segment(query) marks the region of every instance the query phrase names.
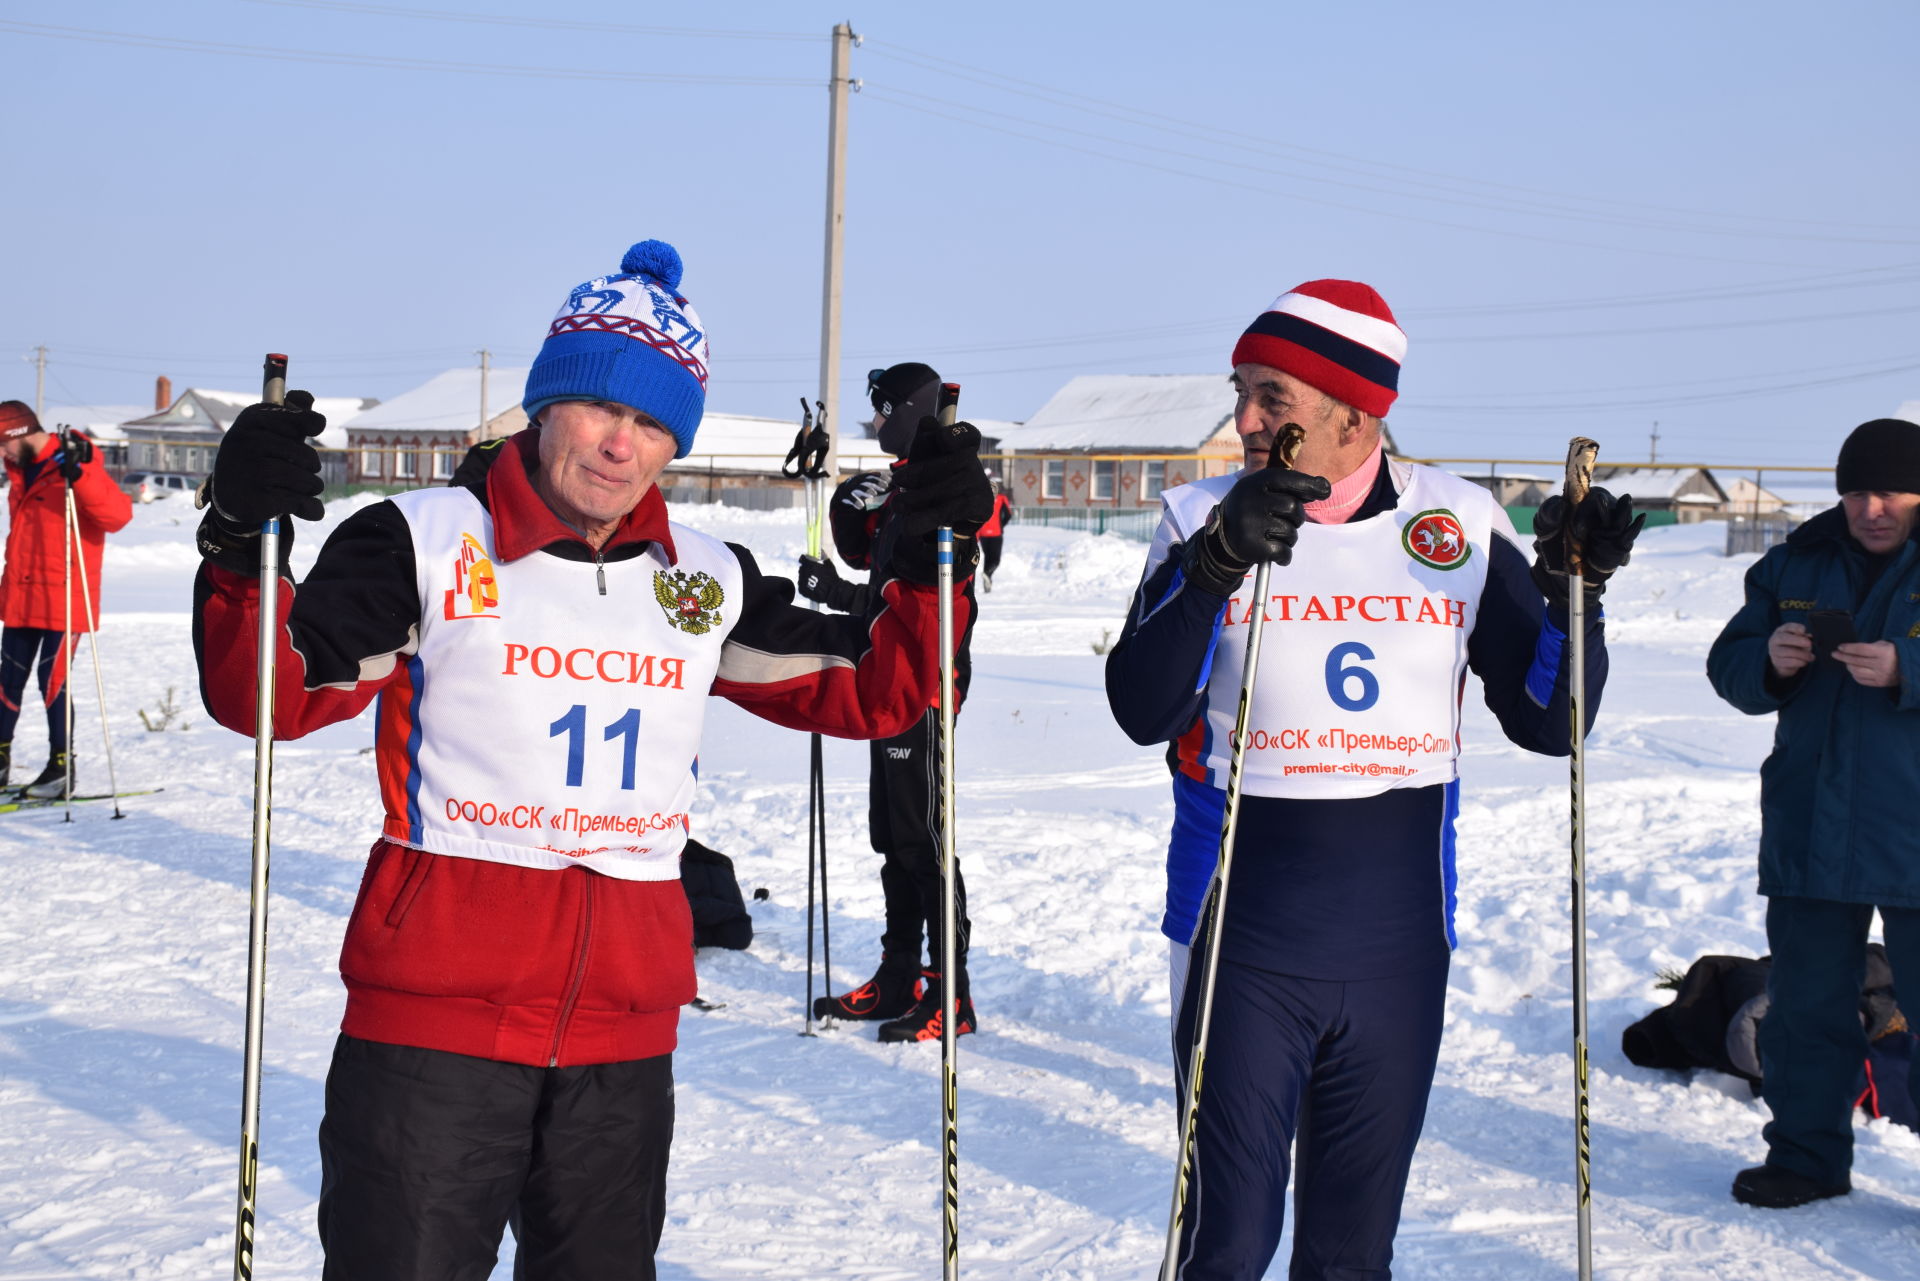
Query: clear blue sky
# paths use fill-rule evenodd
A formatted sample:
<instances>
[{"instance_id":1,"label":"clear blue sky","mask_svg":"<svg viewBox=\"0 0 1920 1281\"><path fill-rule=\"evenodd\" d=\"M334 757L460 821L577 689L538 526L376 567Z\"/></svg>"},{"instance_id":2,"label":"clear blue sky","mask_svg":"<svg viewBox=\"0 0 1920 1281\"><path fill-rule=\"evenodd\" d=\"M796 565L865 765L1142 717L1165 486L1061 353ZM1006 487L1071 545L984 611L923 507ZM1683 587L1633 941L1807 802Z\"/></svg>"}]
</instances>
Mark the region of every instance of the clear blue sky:
<instances>
[{"instance_id":1,"label":"clear blue sky","mask_svg":"<svg viewBox=\"0 0 1920 1281\"><path fill-rule=\"evenodd\" d=\"M1281 291L1313 276L1357 277L1379 288L1411 337L1393 429L1409 453L1554 458L1576 431L1600 438L1609 458L1645 458L1656 418L1662 459L1827 464L1847 428L1920 396L1920 174L1912 68L1920 8L1910 3L1318 4L847 6L328 0L11 0L0 7L9 160L0 267L0 395L32 397L31 347L51 348L48 401L146 402L156 373L181 386L251 387L264 349L291 353L296 382L322 394L392 396L488 346L499 363L525 362L571 285L614 268L629 242L659 236L683 250L687 291L713 334L712 409L786 416L816 384L830 27L847 17L867 42L854 53L847 230L845 403L855 408L868 366L921 357L964 385L973 416L1024 419L1074 373L1221 371L1240 328Z\"/></svg>"}]
</instances>

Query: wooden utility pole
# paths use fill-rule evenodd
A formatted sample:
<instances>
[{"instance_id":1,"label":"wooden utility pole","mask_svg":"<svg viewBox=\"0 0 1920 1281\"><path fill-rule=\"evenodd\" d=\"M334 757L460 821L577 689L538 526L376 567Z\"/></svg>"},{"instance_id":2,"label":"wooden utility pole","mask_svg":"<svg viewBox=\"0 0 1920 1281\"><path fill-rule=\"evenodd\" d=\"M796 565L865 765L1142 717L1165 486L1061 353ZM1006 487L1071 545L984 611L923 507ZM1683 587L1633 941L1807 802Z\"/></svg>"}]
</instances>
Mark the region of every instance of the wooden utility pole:
<instances>
[{"instance_id":1,"label":"wooden utility pole","mask_svg":"<svg viewBox=\"0 0 1920 1281\"><path fill-rule=\"evenodd\" d=\"M478 353L480 361L479 398L479 424L475 442L487 439L486 431L489 420L488 405L488 379L490 356L490 349L481 349Z\"/></svg>"},{"instance_id":2,"label":"wooden utility pole","mask_svg":"<svg viewBox=\"0 0 1920 1281\"><path fill-rule=\"evenodd\" d=\"M43 345L35 347L36 382L34 415L38 418L44 414L44 384L47 352L47 348Z\"/></svg>"},{"instance_id":3,"label":"wooden utility pole","mask_svg":"<svg viewBox=\"0 0 1920 1281\"><path fill-rule=\"evenodd\" d=\"M858 85L849 78L850 50L859 41L845 21L832 29L829 130L821 351L818 399L829 438L824 466L828 478L838 476L837 441L842 426L838 417L845 196L845 159L848 93Z\"/></svg>"}]
</instances>

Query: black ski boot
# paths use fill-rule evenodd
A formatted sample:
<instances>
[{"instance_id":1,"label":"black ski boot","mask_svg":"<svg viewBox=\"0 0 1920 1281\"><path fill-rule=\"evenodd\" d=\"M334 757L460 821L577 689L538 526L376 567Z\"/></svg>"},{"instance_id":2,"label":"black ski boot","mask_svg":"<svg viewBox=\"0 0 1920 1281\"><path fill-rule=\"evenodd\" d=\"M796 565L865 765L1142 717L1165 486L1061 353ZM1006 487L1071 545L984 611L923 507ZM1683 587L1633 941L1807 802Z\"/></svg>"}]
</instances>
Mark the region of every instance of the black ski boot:
<instances>
[{"instance_id":1,"label":"black ski boot","mask_svg":"<svg viewBox=\"0 0 1920 1281\"><path fill-rule=\"evenodd\" d=\"M8 787L10 776L11 752L11 742L0 743L0 790Z\"/></svg>"},{"instance_id":2,"label":"black ski boot","mask_svg":"<svg viewBox=\"0 0 1920 1281\"><path fill-rule=\"evenodd\" d=\"M885 1020L897 1018L912 1008L926 988L916 956L903 961L884 956L879 969L867 982L840 995L815 998L813 1012L816 1019L831 1018L845 1020Z\"/></svg>"},{"instance_id":3,"label":"black ski boot","mask_svg":"<svg viewBox=\"0 0 1920 1281\"><path fill-rule=\"evenodd\" d=\"M1740 1171L1732 1185L1732 1196L1738 1202L1759 1208L1793 1208L1818 1200L1849 1194L1850 1180L1844 1179L1836 1185L1826 1186L1798 1173L1779 1166L1764 1164Z\"/></svg>"},{"instance_id":4,"label":"black ski boot","mask_svg":"<svg viewBox=\"0 0 1920 1281\"><path fill-rule=\"evenodd\" d=\"M917 1003L901 1017L882 1024L877 1033L879 1042L937 1041L943 1036L944 994L940 973L924 970L925 988ZM969 985L962 969L956 1006L956 1035L970 1034L977 1029L977 1021L970 997Z\"/></svg>"},{"instance_id":5,"label":"black ski boot","mask_svg":"<svg viewBox=\"0 0 1920 1281\"><path fill-rule=\"evenodd\" d=\"M38 776L23 786L19 793L22 797L40 799L57 799L67 795L67 777L69 769L70 753L63 751L53 753L48 763Z\"/></svg>"}]
</instances>

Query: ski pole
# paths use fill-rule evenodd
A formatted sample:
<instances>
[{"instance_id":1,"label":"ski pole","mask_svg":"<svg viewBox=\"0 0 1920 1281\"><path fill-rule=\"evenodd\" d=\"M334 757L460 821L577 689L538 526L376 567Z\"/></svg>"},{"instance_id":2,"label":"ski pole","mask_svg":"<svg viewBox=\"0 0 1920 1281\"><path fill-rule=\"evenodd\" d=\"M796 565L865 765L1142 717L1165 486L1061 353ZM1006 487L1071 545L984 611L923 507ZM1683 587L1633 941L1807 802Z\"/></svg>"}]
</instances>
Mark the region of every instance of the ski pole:
<instances>
[{"instance_id":1,"label":"ski pole","mask_svg":"<svg viewBox=\"0 0 1920 1281\"><path fill-rule=\"evenodd\" d=\"M248 960L248 980L243 1078L243 1117L233 1271L235 1281L251 1281L257 1213L258 1148L262 1062L270 838L271 786L280 528L280 517L271 517L263 523L260 536L259 619L257 642L254 808ZM263 401L277 406L285 400L287 356L269 353L264 362Z\"/></svg>"},{"instance_id":2,"label":"ski pole","mask_svg":"<svg viewBox=\"0 0 1920 1281\"><path fill-rule=\"evenodd\" d=\"M816 731L809 736L809 776L807 928L807 979L801 1036L814 1036L813 1015L815 875L819 877L823 982L826 998L831 999L830 933L826 859L826 827L822 736ZM806 516L808 555L817 559L822 556L824 463L829 445L824 402L816 402L820 415L817 426L812 407L804 396L800 398L803 414L802 424L781 470L786 477L802 479ZM817 613L821 605L816 601L809 604Z\"/></svg>"},{"instance_id":3,"label":"ski pole","mask_svg":"<svg viewBox=\"0 0 1920 1281\"><path fill-rule=\"evenodd\" d=\"M1565 562L1568 570L1571 857L1572 970L1574 1037L1577 1237L1579 1281L1592 1281L1590 1114L1589 1109L1586 928L1584 865L1585 606L1581 550L1574 534L1575 512L1589 491L1598 443L1580 436L1570 440L1565 474Z\"/></svg>"},{"instance_id":4,"label":"ski pole","mask_svg":"<svg viewBox=\"0 0 1920 1281\"><path fill-rule=\"evenodd\" d=\"M941 1275L948 1281L960 1278L960 1028L960 910L958 892L960 870L954 837L954 664L954 533L949 523L933 533L937 553L941 658ZM933 412L940 426L951 426L960 415L960 383L943 381Z\"/></svg>"},{"instance_id":5,"label":"ski pole","mask_svg":"<svg viewBox=\"0 0 1920 1281\"><path fill-rule=\"evenodd\" d=\"M59 684L64 698L62 718L64 722L66 749L64 759L63 800L65 804L64 822L72 823L74 699L71 688L71 661L73 646L71 587L73 574L74 526L70 520L63 523L63 631L57 659ZM72 509L71 482L67 482L66 501L69 513ZM62 449L68 448L62 435Z\"/></svg>"},{"instance_id":6,"label":"ski pole","mask_svg":"<svg viewBox=\"0 0 1920 1281\"><path fill-rule=\"evenodd\" d=\"M943 1271L944 1281L958 1281L958 1240L957 1075L958 943L955 751L956 684L955 680L954 533L950 526L942 526L936 531L939 651L940 655L940 789L942 832L942 1010L941 1021L942 1077ZM939 389L936 416L942 427L956 423L959 385L947 383Z\"/></svg>"},{"instance_id":7,"label":"ski pole","mask_svg":"<svg viewBox=\"0 0 1920 1281\"><path fill-rule=\"evenodd\" d=\"M1260 659L1271 568L1271 562L1261 561L1255 568L1248 623L1246 655L1241 676L1223 811L1223 823L1214 870L1194 946L1202 949L1199 1000L1185 1086L1176 1174L1160 1281L1174 1281L1179 1265L1179 1250L1185 1207L1192 1177L1205 1054L1208 1042L1240 800L1240 781L1249 730L1251 700ZM1281 429L1274 452L1280 468L1291 469L1305 435L1304 430L1291 422Z\"/></svg>"},{"instance_id":8,"label":"ski pole","mask_svg":"<svg viewBox=\"0 0 1920 1281\"><path fill-rule=\"evenodd\" d=\"M125 818L119 806L119 795L104 694L104 685L98 652L97 636L100 622L94 610L82 544L80 554L76 559L81 586L83 607L89 627L89 646L96 686L96 698L100 714L104 748L109 772L110 793L114 798L113 819ZM70 527L70 535L75 542L80 542L80 530L72 485L68 484L66 497L67 517ZM69 772L71 776L72 741L70 716L69 747ZM71 793L71 781L67 789Z\"/></svg>"}]
</instances>

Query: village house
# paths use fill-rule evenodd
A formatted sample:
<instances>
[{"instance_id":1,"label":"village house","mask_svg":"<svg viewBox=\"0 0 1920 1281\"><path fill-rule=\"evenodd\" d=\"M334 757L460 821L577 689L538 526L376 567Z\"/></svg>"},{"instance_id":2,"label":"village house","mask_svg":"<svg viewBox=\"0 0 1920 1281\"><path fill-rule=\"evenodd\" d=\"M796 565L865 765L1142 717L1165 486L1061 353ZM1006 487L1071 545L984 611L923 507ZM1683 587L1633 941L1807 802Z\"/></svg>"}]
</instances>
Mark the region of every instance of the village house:
<instances>
[{"instance_id":1,"label":"village house","mask_svg":"<svg viewBox=\"0 0 1920 1281\"><path fill-rule=\"evenodd\" d=\"M470 445L516 433L528 424L519 402L528 372L525 367L465 367L444 371L421 385L366 410L344 423L344 437L338 445L345 484L410 488L448 482Z\"/></svg>"},{"instance_id":2,"label":"village house","mask_svg":"<svg viewBox=\"0 0 1920 1281\"><path fill-rule=\"evenodd\" d=\"M128 442L121 424L146 412L141 405L47 405L40 414L42 425L50 432L65 428L79 431L92 441L109 474L117 480L127 469Z\"/></svg>"},{"instance_id":3,"label":"village house","mask_svg":"<svg viewBox=\"0 0 1920 1281\"><path fill-rule=\"evenodd\" d=\"M1636 510L1654 513L1671 513L1675 523L1686 524L1727 517L1729 510L1729 496L1709 470L1698 467L1654 468L1601 467L1594 470L1594 483L1617 495L1632 494Z\"/></svg>"},{"instance_id":4,"label":"village house","mask_svg":"<svg viewBox=\"0 0 1920 1281\"><path fill-rule=\"evenodd\" d=\"M1084 375L1073 378L1028 420L999 432L997 469L1014 504L1024 507L1156 509L1164 489L1236 470L1242 465L1242 452L1234 423L1235 393L1225 376L1219 375ZM1390 433L1383 430L1387 451L1397 453Z\"/></svg>"},{"instance_id":5,"label":"village house","mask_svg":"<svg viewBox=\"0 0 1920 1281\"><path fill-rule=\"evenodd\" d=\"M156 386L156 412L121 423L126 442L124 468L179 473L199 479L210 472L219 442L240 412L261 399L259 393L190 387L169 401L170 383L162 377ZM377 399L352 397L317 397L313 407L327 417L328 427L314 442L324 451L344 447L346 436L340 424L379 403ZM322 469L328 483L337 483L336 471L342 463Z\"/></svg>"}]
</instances>

